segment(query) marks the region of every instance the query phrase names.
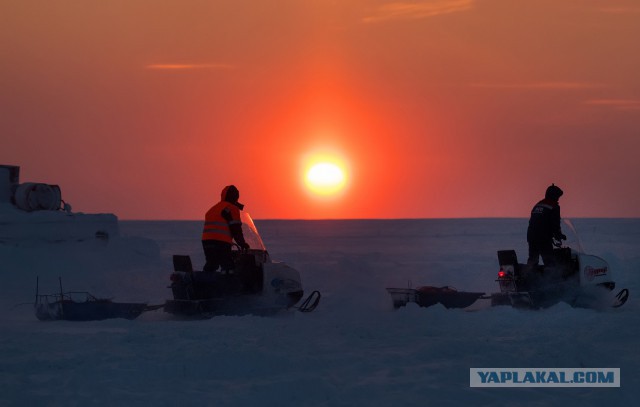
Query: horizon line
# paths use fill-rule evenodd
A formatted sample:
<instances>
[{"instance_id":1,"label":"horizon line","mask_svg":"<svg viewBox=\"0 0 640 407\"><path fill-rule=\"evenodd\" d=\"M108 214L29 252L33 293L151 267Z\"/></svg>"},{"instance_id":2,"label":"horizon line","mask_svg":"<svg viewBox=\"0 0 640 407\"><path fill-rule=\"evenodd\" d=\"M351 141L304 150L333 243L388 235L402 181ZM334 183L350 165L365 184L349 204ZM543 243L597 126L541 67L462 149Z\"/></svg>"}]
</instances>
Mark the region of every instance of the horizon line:
<instances>
[{"instance_id":1,"label":"horizon line","mask_svg":"<svg viewBox=\"0 0 640 407\"><path fill-rule=\"evenodd\" d=\"M530 216L505 216L501 217L495 216L487 216L485 217L479 216L477 217L409 217L387 218L253 218L254 221L355 221L387 221L410 220L490 220L519 219L527 220ZM562 220L579 219L606 220L640 220L640 216L577 216L575 217L563 217ZM152 222L155 221L162 222L160 221L178 222L182 221L187 222L203 222L203 219L124 219L118 218L118 221L134 221L141 222L148 221Z\"/></svg>"}]
</instances>

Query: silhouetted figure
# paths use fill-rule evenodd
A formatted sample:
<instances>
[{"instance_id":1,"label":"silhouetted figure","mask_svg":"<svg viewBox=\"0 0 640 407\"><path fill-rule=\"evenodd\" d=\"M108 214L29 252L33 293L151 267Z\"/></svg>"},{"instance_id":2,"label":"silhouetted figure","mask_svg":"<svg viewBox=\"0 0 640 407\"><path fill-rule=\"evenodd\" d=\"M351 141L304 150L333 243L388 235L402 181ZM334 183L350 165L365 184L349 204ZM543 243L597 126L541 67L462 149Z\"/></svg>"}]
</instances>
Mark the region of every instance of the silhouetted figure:
<instances>
[{"instance_id":1,"label":"silhouetted figure","mask_svg":"<svg viewBox=\"0 0 640 407\"><path fill-rule=\"evenodd\" d=\"M559 199L563 194L563 190L553 184L547 188L544 199L538 202L532 209L527 232L527 238L529 249L528 265L537 265L540 256L542 257L544 265L547 266L554 264L553 249L553 240L566 240L566 236L562 233L560 224L561 220L560 212Z\"/></svg>"},{"instance_id":2,"label":"silhouetted figure","mask_svg":"<svg viewBox=\"0 0 640 407\"><path fill-rule=\"evenodd\" d=\"M206 260L203 271L216 271L220 266L223 271L234 270L234 264L231 251L232 244L234 240L243 250L249 249L249 245L245 241L241 225L242 225L240 213L244 206L238 202L239 196L239 190L233 185L229 185L224 188L221 193L221 201L209 209L205 216L205 221L202 236L202 243Z\"/></svg>"}]
</instances>

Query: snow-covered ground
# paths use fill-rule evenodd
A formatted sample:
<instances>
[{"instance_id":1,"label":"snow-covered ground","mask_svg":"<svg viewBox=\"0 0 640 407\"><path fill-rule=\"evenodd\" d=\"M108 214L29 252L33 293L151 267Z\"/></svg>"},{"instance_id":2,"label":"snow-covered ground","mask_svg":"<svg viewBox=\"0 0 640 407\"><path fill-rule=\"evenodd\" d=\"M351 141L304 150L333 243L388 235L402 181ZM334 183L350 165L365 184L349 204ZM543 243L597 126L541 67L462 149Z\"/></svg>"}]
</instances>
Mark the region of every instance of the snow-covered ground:
<instances>
[{"instance_id":1,"label":"snow-covered ground","mask_svg":"<svg viewBox=\"0 0 640 407\"><path fill-rule=\"evenodd\" d=\"M432 220L255 221L273 258L285 261L299 270L307 290L319 289L324 297L314 314L288 313L273 317L222 317L199 321L179 321L160 311L147 312L134 321L112 320L91 322L37 321L30 305L16 305L34 302L36 275L40 278L40 292L57 292L59 276L66 290L87 290L98 296L159 304L171 296L168 288L172 254L190 254L198 268L204 261L199 240L201 222L120 222L120 237L108 241L45 243L36 240L0 246L0 406L58 405L210 406L550 406L636 405L640 394L640 355L638 348L640 329L640 220L573 219L586 251L606 259L616 274L618 287L629 287L632 295L624 308L601 311L575 309L563 304L541 311L524 311L502 306L476 312L410 306L394 311L385 288L427 285L451 285L464 290L496 291L497 250L513 248L522 260L526 256L525 219ZM621 368L621 388L470 388L470 367Z\"/></svg>"}]
</instances>

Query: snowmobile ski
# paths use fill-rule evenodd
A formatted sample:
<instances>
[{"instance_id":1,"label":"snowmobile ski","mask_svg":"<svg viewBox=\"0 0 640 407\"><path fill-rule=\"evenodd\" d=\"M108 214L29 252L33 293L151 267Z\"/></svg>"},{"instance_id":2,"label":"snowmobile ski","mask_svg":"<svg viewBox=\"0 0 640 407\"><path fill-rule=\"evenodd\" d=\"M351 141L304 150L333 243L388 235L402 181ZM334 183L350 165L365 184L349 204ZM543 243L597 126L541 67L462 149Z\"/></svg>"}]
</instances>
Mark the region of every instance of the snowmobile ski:
<instances>
[{"instance_id":1,"label":"snowmobile ski","mask_svg":"<svg viewBox=\"0 0 640 407\"><path fill-rule=\"evenodd\" d=\"M628 299L629 295L629 290L626 288L620 291L616 294L615 299L612 306L616 308L620 307L624 305Z\"/></svg>"},{"instance_id":2,"label":"snowmobile ski","mask_svg":"<svg viewBox=\"0 0 640 407\"><path fill-rule=\"evenodd\" d=\"M315 310L319 303L321 298L320 291L314 290L302 303L299 307L295 307L298 311L306 313L307 312L311 312Z\"/></svg>"}]
</instances>

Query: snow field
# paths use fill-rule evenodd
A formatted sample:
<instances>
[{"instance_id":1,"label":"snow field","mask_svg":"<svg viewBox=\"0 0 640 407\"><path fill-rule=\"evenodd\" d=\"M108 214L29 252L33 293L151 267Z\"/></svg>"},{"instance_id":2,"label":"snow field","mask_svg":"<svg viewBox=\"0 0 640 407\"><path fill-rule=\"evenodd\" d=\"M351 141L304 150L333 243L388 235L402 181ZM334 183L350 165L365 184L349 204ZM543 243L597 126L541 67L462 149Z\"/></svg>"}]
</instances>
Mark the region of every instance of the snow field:
<instances>
[{"instance_id":1,"label":"snow field","mask_svg":"<svg viewBox=\"0 0 640 407\"><path fill-rule=\"evenodd\" d=\"M0 291L0 405L111 405L320 406L535 405L569 405L594 406L632 403L640 396L638 341L640 322L637 303L640 231L640 220L573 220L587 251L605 258L616 273L619 286L631 288L630 301L621 309L601 311L575 309L563 304L538 312L499 307L476 312L410 305L395 311L384 288L427 285L452 285L463 290L496 291L497 250L512 248L525 257L525 219L471 219L467 220L259 221L255 222L273 258L299 269L307 292L318 288L324 297L314 314L286 313L273 317L222 317L201 321L178 321L161 311L147 312L134 321L118 320L87 322L37 322L30 305L14 306L34 299L35 277L39 274L41 292L55 292L61 275L65 290L87 290L99 296L161 304L170 294L168 277L173 253L191 254L197 268L203 261L198 233L200 222L120 222L122 237L103 245L97 242L15 245L0 244L3 281ZM482 389L468 387L470 367L621 367L621 388L516 388Z\"/></svg>"}]
</instances>

